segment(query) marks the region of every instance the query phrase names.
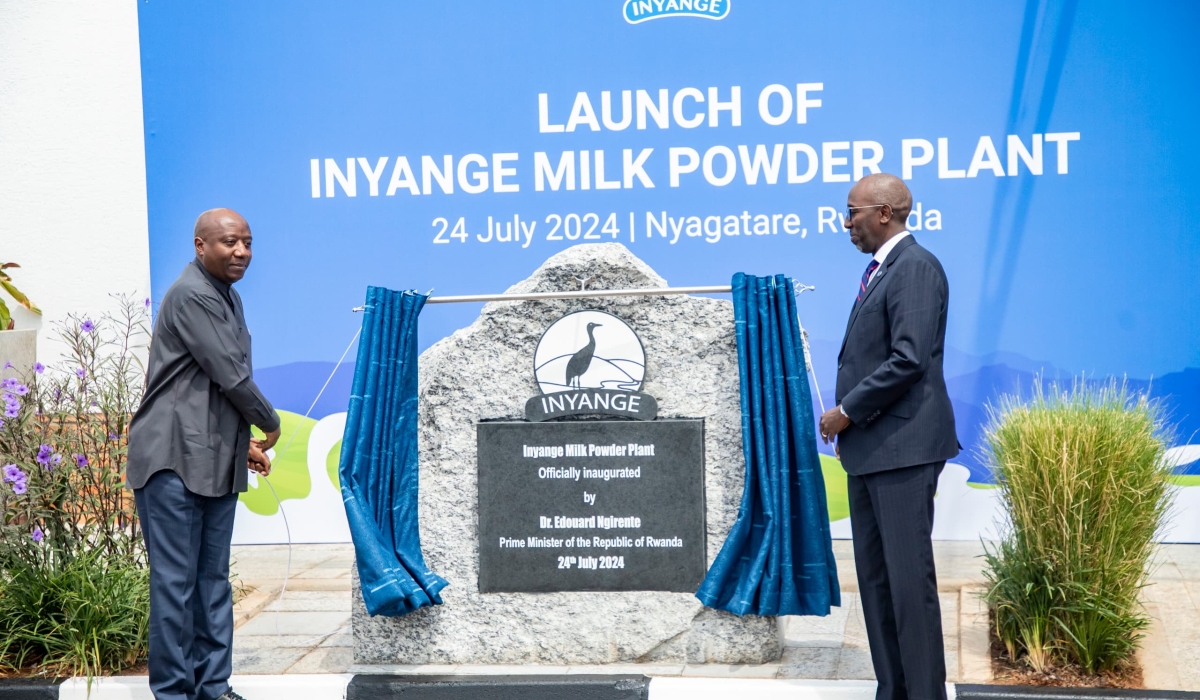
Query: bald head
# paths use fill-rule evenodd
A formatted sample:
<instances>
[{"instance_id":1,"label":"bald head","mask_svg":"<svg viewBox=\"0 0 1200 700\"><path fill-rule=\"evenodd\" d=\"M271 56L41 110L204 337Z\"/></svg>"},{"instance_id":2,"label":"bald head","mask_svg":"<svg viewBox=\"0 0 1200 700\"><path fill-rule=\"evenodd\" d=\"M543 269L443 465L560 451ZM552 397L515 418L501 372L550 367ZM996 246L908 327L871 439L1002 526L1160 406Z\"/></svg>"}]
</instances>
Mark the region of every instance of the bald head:
<instances>
[{"instance_id":1,"label":"bald head","mask_svg":"<svg viewBox=\"0 0 1200 700\"><path fill-rule=\"evenodd\" d=\"M239 213L226 208L216 208L204 212L197 218L194 229L194 242L197 258L208 272L221 281L232 284L243 277L252 257L251 248L252 239L248 223Z\"/></svg>"},{"instance_id":2,"label":"bald head","mask_svg":"<svg viewBox=\"0 0 1200 700\"><path fill-rule=\"evenodd\" d=\"M207 240L212 236L222 232L229 228L249 228L248 223L239 213L227 208L214 208L201 213L195 222L194 231L194 237Z\"/></svg>"},{"instance_id":3,"label":"bald head","mask_svg":"<svg viewBox=\"0 0 1200 700\"><path fill-rule=\"evenodd\" d=\"M894 175L879 173L863 177L852 188L848 196L848 214L844 225L850 232L851 242L862 252L874 254L883 243L906 229L906 222L912 207L912 196L906 184Z\"/></svg>"},{"instance_id":4,"label":"bald head","mask_svg":"<svg viewBox=\"0 0 1200 700\"><path fill-rule=\"evenodd\" d=\"M894 217L902 223L907 219L912 207L912 198L911 193L905 183L899 178L893 175L884 173L866 175L855 185L855 189L862 188L863 195L875 204L888 204Z\"/></svg>"}]
</instances>

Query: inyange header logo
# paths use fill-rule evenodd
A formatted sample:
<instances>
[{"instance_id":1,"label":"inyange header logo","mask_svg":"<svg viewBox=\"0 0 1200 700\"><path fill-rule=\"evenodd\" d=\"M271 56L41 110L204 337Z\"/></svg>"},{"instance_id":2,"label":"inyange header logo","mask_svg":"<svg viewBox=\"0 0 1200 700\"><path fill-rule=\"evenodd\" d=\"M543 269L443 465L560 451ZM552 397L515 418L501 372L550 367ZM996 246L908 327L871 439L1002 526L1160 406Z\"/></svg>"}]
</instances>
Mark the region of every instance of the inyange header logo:
<instances>
[{"instance_id":1,"label":"inyange header logo","mask_svg":"<svg viewBox=\"0 0 1200 700\"><path fill-rule=\"evenodd\" d=\"M635 24L655 19L670 17L699 17L716 20L724 19L728 14L731 0L626 0L623 10L625 21Z\"/></svg>"}]
</instances>

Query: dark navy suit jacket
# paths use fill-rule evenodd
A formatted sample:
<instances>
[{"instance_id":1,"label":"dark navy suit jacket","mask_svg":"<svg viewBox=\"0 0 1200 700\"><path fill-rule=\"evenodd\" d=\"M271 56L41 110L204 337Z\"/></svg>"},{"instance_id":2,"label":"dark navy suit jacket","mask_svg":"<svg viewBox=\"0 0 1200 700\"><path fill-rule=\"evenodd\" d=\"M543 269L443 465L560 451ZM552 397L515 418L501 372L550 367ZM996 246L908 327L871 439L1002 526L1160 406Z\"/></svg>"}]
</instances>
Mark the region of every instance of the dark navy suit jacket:
<instances>
[{"instance_id":1,"label":"dark navy suit jacket","mask_svg":"<svg viewBox=\"0 0 1200 700\"><path fill-rule=\"evenodd\" d=\"M952 408L942 371L948 302L948 283L940 262L909 235L896 244L852 309L838 360L836 399L853 423L837 436L842 465L849 474L862 475L951 459L959 450Z\"/></svg>"}]
</instances>

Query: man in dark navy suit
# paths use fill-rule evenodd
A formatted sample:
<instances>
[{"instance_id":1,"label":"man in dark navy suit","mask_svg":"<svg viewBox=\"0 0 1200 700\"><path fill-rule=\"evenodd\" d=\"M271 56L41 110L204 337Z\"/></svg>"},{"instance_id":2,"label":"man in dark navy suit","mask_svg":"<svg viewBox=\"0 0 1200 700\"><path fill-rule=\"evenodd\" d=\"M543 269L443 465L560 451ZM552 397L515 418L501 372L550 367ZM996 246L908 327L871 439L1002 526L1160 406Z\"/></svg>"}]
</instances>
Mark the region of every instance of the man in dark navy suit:
<instances>
[{"instance_id":1,"label":"man in dark navy suit","mask_svg":"<svg viewBox=\"0 0 1200 700\"><path fill-rule=\"evenodd\" d=\"M948 283L940 262L905 230L913 199L905 183L892 175L875 174L863 178L850 190L845 225L856 248L873 257L860 281L839 357L836 393L838 405L821 416L820 431L825 442L837 439L835 446L847 474L857 576L874 669L878 681L877 700L945 700L945 669L941 620L931 539L936 485L946 460L959 453L954 418L942 371L948 302Z\"/></svg>"}]
</instances>

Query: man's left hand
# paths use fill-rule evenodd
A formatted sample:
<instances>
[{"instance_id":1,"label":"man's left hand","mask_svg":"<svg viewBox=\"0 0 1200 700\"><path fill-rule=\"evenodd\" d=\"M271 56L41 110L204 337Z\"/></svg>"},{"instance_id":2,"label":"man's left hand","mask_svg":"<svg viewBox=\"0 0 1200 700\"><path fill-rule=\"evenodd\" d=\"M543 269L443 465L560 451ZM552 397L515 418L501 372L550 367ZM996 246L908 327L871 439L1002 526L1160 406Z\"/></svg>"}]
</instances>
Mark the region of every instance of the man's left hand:
<instances>
[{"instance_id":1,"label":"man's left hand","mask_svg":"<svg viewBox=\"0 0 1200 700\"><path fill-rule=\"evenodd\" d=\"M248 461L248 468L264 476L269 476L272 466L269 458L264 451L256 445L252 443L249 448Z\"/></svg>"},{"instance_id":2,"label":"man's left hand","mask_svg":"<svg viewBox=\"0 0 1200 700\"><path fill-rule=\"evenodd\" d=\"M819 426L822 439L827 444L831 442L837 434L849 427L851 421L847 416L842 413L840 405L826 411L820 418Z\"/></svg>"}]
</instances>

